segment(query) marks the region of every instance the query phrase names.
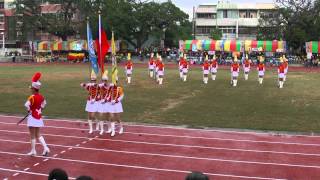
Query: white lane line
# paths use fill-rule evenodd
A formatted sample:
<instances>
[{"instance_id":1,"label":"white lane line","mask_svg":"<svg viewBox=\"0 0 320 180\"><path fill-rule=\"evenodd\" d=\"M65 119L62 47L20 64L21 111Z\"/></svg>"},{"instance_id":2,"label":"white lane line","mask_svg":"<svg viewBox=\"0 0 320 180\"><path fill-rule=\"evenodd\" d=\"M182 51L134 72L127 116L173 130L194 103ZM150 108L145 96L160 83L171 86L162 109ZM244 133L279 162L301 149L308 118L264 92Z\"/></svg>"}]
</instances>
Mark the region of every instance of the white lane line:
<instances>
[{"instance_id":1,"label":"white lane line","mask_svg":"<svg viewBox=\"0 0 320 180\"><path fill-rule=\"evenodd\" d=\"M24 171L27 171L31 168L25 168Z\"/></svg>"},{"instance_id":2,"label":"white lane line","mask_svg":"<svg viewBox=\"0 0 320 180\"><path fill-rule=\"evenodd\" d=\"M58 155L58 154L54 154L53 157L59 156Z\"/></svg>"},{"instance_id":3,"label":"white lane line","mask_svg":"<svg viewBox=\"0 0 320 180\"><path fill-rule=\"evenodd\" d=\"M62 154L66 152L67 151L61 151L60 154Z\"/></svg>"},{"instance_id":4,"label":"white lane line","mask_svg":"<svg viewBox=\"0 0 320 180\"><path fill-rule=\"evenodd\" d=\"M86 144L87 142L88 141L83 141L82 144Z\"/></svg>"},{"instance_id":5,"label":"white lane line","mask_svg":"<svg viewBox=\"0 0 320 180\"><path fill-rule=\"evenodd\" d=\"M259 135L268 135L276 133L274 131L266 132L261 132L241 131L230 130L210 129L197 129L189 128L179 127L164 125L148 125L132 123L125 123L125 126L152 128L163 129L183 130L191 131L210 132L217 132L235 134L240 134ZM88 123L84 121L86 120L80 120L76 119L74 120L68 119L70 120L64 119L55 119L45 118L45 120L52 121L62 122L79 123L87 124ZM318 135L310 135L294 134L279 132L279 135L286 135L294 137L299 137L316 138L320 138L320 136ZM0 117L4 117L15 118L19 119L23 117L21 116L16 116L4 115L0 115Z\"/></svg>"},{"instance_id":6,"label":"white lane line","mask_svg":"<svg viewBox=\"0 0 320 180\"><path fill-rule=\"evenodd\" d=\"M123 134L128 134L141 135L150 136L165 137L186 139L203 139L208 140L227 141L239 142L256 143L275 144L289 145L304 146L313 146L320 147L320 144L299 143L290 142L286 142L268 141L248 140L242 139L244 140L225 138L210 138L206 137L188 136L170 135L155 134L149 133L138 133L130 132L126 132ZM74 128L59 127L51 126L46 126L46 128L62 129L71 130L79 130L81 131L86 129ZM14 123L6 123L0 122L0 124L15 125L17 125Z\"/></svg>"},{"instance_id":7,"label":"white lane line","mask_svg":"<svg viewBox=\"0 0 320 180\"><path fill-rule=\"evenodd\" d=\"M43 176L48 177L48 174L45 174L33 172L29 172L17 170L4 168L0 168L0 171L4 171L16 173L21 174L19 173L24 174L35 175L39 176ZM69 179L73 179L73 180L77 178L71 177L69 177Z\"/></svg>"},{"instance_id":8,"label":"white lane line","mask_svg":"<svg viewBox=\"0 0 320 180\"><path fill-rule=\"evenodd\" d=\"M117 153L130 154L146 156L157 156L162 157L177 158L186 159L199 160L214 161L221 162L236 163L249 164L262 165L281 166L289 167L308 168L313 168L320 169L320 166L314 165L293 164L285 163L265 162L257 161L236 160L229 159L209 158L197 157L178 155L174 155L155 153L145 153L141 152L125 151L118 150L104 149L92 148L80 147L75 148L77 149L99 151ZM52 146L67 148L71 146L69 146L59 145L55 144L48 144ZM6 141L8 142L19 143L26 144L30 142L12 141ZM52 156L55 157L57 156Z\"/></svg>"},{"instance_id":9,"label":"white lane line","mask_svg":"<svg viewBox=\"0 0 320 180\"><path fill-rule=\"evenodd\" d=\"M33 165L34 167L39 165L39 163L37 163Z\"/></svg>"},{"instance_id":10,"label":"white lane line","mask_svg":"<svg viewBox=\"0 0 320 180\"><path fill-rule=\"evenodd\" d=\"M4 178L3 180L10 180L8 178Z\"/></svg>"},{"instance_id":11,"label":"white lane line","mask_svg":"<svg viewBox=\"0 0 320 180\"><path fill-rule=\"evenodd\" d=\"M68 149L68 150L72 150L74 148L71 147L69 148Z\"/></svg>"},{"instance_id":12,"label":"white lane line","mask_svg":"<svg viewBox=\"0 0 320 180\"><path fill-rule=\"evenodd\" d=\"M49 160L50 159L44 159L43 161L45 162Z\"/></svg>"},{"instance_id":13,"label":"white lane line","mask_svg":"<svg viewBox=\"0 0 320 180\"><path fill-rule=\"evenodd\" d=\"M94 140L90 138L89 141L90 141Z\"/></svg>"},{"instance_id":14,"label":"white lane line","mask_svg":"<svg viewBox=\"0 0 320 180\"><path fill-rule=\"evenodd\" d=\"M156 168L140 166L126 165L120 164L106 163L90 161L86 161L70 159L61 158L47 157L45 158L47 158L55 160L58 160L70 162L74 162L81 163L99 165L110 166L126 168L141 169L147 170L158 171L169 172L182 173L187 174L185 173L190 173L190 171L178 170L170 169ZM227 174L220 174L208 173L204 172L205 174L213 176L229 177L238 178L252 179L271 180L284 180L286 179L276 178L259 177L247 176L242 176ZM21 156L28 156L25 154L16 153L0 151L0 154L5 154ZM44 157L40 157L38 158L42 158ZM1 171L1 167L0 169Z\"/></svg>"},{"instance_id":15,"label":"white lane line","mask_svg":"<svg viewBox=\"0 0 320 180\"><path fill-rule=\"evenodd\" d=\"M292 155L309 156L313 156L320 157L320 154L310 153L289 152L283 151L271 151L263 150L245 149L233 148L215 147L207 146L187 145L172 144L166 143L157 143L138 141L116 140L117 139L103 139L97 138L96 140L100 141L104 141L119 142L124 143L141 144L146 145L163 146L167 146L185 148L191 148L206 149L215 150L234 151L245 152L262 153L281 154L288 155ZM73 136L69 136L53 134L42 134L46 136L59 137L63 137L81 139L86 139L86 137ZM17 131L13 132L9 132L12 133L23 133L23 132ZM8 140L3 139L0 139L2 141L6 141ZM79 147L81 145L76 145L76 147ZM29 133L27 132L25 132L25 133ZM0 131L1 133L1 129Z\"/></svg>"},{"instance_id":16,"label":"white lane line","mask_svg":"<svg viewBox=\"0 0 320 180\"><path fill-rule=\"evenodd\" d=\"M78 147L81 146L79 145L81 144L78 144L74 146Z\"/></svg>"},{"instance_id":17,"label":"white lane line","mask_svg":"<svg viewBox=\"0 0 320 180\"><path fill-rule=\"evenodd\" d=\"M19 175L21 173L16 173L12 175L14 176L14 177Z\"/></svg>"}]
</instances>

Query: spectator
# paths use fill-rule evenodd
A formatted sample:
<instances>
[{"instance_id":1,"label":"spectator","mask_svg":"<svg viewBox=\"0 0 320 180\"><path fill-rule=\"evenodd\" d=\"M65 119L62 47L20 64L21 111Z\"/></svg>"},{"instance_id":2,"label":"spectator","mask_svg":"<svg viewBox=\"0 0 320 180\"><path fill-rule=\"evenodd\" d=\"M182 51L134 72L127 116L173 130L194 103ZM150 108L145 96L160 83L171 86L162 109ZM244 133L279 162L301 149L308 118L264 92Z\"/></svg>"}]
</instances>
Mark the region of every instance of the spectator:
<instances>
[{"instance_id":1,"label":"spectator","mask_svg":"<svg viewBox=\"0 0 320 180\"><path fill-rule=\"evenodd\" d=\"M66 172L64 170L56 168L57 169L54 169L49 173L48 180L68 180L68 176Z\"/></svg>"},{"instance_id":2,"label":"spectator","mask_svg":"<svg viewBox=\"0 0 320 180\"><path fill-rule=\"evenodd\" d=\"M190 173L185 179L186 180L209 180L209 177L204 174L203 173L194 171L195 172Z\"/></svg>"},{"instance_id":3,"label":"spectator","mask_svg":"<svg viewBox=\"0 0 320 180\"><path fill-rule=\"evenodd\" d=\"M89 176L81 176L75 179L78 180L92 180L94 179Z\"/></svg>"}]
</instances>

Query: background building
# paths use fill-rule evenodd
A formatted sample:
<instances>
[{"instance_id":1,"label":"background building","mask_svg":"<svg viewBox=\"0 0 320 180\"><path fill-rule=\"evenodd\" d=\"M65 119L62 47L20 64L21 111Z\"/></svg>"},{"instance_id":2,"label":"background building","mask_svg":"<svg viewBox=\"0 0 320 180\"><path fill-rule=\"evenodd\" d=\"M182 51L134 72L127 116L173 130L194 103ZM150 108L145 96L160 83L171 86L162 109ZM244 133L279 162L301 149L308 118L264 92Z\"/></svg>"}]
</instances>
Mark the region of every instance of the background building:
<instances>
[{"instance_id":1,"label":"background building","mask_svg":"<svg viewBox=\"0 0 320 180\"><path fill-rule=\"evenodd\" d=\"M269 3L243 4L238 4L222 1L220 1L216 4L209 4L199 5L195 12L195 33L196 39L210 39L210 33L213 28L219 28L223 34L222 39L228 39L232 40L236 39L241 40L255 40L257 36L257 28L259 25L259 21L260 17L265 16L273 16L275 11L275 4Z\"/></svg>"}]
</instances>

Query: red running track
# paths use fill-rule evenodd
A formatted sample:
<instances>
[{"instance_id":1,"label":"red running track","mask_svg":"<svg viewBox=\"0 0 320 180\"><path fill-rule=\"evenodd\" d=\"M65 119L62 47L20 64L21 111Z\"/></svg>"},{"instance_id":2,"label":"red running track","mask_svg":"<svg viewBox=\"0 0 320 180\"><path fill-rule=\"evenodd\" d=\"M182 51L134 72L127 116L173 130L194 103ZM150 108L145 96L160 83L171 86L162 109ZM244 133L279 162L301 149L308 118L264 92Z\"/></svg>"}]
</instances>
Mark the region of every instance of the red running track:
<instances>
[{"instance_id":1,"label":"red running track","mask_svg":"<svg viewBox=\"0 0 320 180\"><path fill-rule=\"evenodd\" d=\"M183 179L191 171L201 171L207 174L211 179L304 179L320 179L320 154L318 150L320 146L320 136L282 134L277 136L270 133L242 132L218 130L199 130L174 127L155 126L126 124L124 134L112 138L106 134L101 136L97 134L87 135L87 123L80 121L46 119L46 127L41 130L52 152L49 157L30 157L25 155L30 147L27 128L25 124L18 126L14 124L22 117L0 116L0 179L40 179L45 179L50 170L57 167L65 169L72 179L81 175L89 175L96 179ZM41 147L38 143L37 148L38 154L42 151Z\"/></svg>"}]
</instances>

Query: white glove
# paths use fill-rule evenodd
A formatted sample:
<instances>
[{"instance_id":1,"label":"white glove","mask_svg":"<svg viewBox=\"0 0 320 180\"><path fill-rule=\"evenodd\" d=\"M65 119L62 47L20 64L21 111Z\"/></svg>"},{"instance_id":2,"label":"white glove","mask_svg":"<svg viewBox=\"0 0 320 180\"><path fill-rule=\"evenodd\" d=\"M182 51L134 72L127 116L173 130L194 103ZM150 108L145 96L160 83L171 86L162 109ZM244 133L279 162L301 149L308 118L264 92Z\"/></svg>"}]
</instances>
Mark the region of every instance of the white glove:
<instances>
[{"instance_id":1,"label":"white glove","mask_svg":"<svg viewBox=\"0 0 320 180\"><path fill-rule=\"evenodd\" d=\"M90 103L93 104L94 104L95 100L90 100Z\"/></svg>"},{"instance_id":2,"label":"white glove","mask_svg":"<svg viewBox=\"0 0 320 180\"><path fill-rule=\"evenodd\" d=\"M113 105L117 102L114 100L111 101L112 105Z\"/></svg>"}]
</instances>

